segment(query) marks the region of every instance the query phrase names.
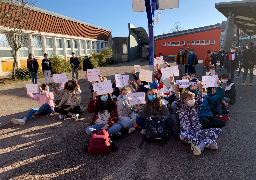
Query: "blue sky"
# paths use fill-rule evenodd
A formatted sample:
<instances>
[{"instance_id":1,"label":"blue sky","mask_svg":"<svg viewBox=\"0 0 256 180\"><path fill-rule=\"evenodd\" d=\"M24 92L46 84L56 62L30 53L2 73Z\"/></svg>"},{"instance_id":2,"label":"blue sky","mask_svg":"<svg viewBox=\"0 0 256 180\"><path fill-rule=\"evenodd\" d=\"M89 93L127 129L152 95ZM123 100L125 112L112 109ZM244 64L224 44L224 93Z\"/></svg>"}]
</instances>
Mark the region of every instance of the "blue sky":
<instances>
[{"instance_id":1,"label":"blue sky","mask_svg":"<svg viewBox=\"0 0 256 180\"><path fill-rule=\"evenodd\" d=\"M128 37L128 23L132 24L136 27L144 27L147 31L147 18L145 12L139 12L133 13L132 8L132 0L61 0L37 0L35 6L40 8L76 19L82 21L102 27L112 30L113 37ZM154 36L159 35L173 27L174 23L179 21L184 29L188 29L211 25L222 22L226 19L222 14L215 9L215 3L222 2L226 2L229 0L180 0L179 8L175 9L168 9L163 12L160 17L160 22L155 26L154 31Z\"/></svg>"}]
</instances>

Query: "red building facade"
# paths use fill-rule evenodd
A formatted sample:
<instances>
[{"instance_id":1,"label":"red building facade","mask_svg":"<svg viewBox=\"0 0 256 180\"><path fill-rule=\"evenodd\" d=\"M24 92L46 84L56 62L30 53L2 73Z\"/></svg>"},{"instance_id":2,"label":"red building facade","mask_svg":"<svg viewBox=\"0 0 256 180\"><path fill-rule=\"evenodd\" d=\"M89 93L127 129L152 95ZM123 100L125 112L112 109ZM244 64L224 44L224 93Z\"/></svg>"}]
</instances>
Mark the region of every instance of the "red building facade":
<instances>
[{"instance_id":1,"label":"red building facade","mask_svg":"<svg viewBox=\"0 0 256 180\"><path fill-rule=\"evenodd\" d=\"M182 47L184 51L187 47L194 50L198 57L198 59L203 59L206 54L208 50L212 50L212 52L216 51L218 52L220 48L221 27L219 27L219 24L214 25L200 28L199 28L172 33L162 35L155 37L156 45L156 56L160 56L158 55L161 54L164 56L171 57L175 56L180 49Z\"/></svg>"}]
</instances>

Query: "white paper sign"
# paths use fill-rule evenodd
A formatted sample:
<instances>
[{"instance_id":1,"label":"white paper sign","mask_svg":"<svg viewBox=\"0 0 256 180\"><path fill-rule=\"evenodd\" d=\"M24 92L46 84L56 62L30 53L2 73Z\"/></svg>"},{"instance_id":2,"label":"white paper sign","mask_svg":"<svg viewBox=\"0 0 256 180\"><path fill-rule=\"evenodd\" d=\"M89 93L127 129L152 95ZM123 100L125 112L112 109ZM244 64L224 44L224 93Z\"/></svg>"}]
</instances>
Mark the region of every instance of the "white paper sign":
<instances>
[{"instance_id":1,"label":"white paper sign","mask_svg":"<svg viewBox=\"0 0 256 180\"><path fill-rule=\"evenodd\" d=\"M128 93L129 104L131 105L140 104L144 104L146 103L145 98L145 93L143 92L140 92L136 93Z\"/></svg>"},{"instance_id":2,"label":"white paper sign","mask_svg":"<svg viewBox=\"0 0 256 180\"><path fill-rule=\"evenodd\" d=\"M170 66L172 67L161 68L161 72L163 77L168 77L173 76L174 73L174 76L179 76L179 71L178 66Z\"/></svg>"},{"instance_id":3,"label":"white paper sign","mask_svg":"<svg viewBox=\"0 0 256 180\"><path fill-rule=\"evenodd\" d=\"M139 65L134 65L135 72L140 72L141 66Z\"/></svg>"},{"instance_id":4,"label":"white paper sign","mask_svg":"<svg viewBox=\"0 0 256 180\"><path fill-rule=\"evenodd\" d=\"M214 87L218 87L218 83L217 85L218 79L218 75L213 75L215 76L202 76L202 80L204 84L203 87L203 88Z\"/></svg>"},{"instance_id":5,"label":"white paper sign","mask_svg":"<svg viewBox=\"0 0 256 180\"><path fill-rule=\"evenodd\" d=\"M100 70L98 69L87 69L87 75L88 81L98 81L99 83L100 79L99 77L100 73Z\"/></svg>"},{"instance_id":6,"label":"white paper sign","mask_svg":"<svg viewBox=\"0 0 256 180\"><path fill-rule=\"evenodd\" d=\"M189 82L189 80L185 79L183 80L177 80L176 83L177 84L179 85L179 88L186 88L190 86L191 85L196 85L200 83L199 81L195 82Z\"/></svg>"},{"instance_id":7,"label":"white paper sign","mask_svg":"<svg viewBox=\"0 0 256 180\"><path fill-rule=\"evenodd\" d=\"M27 94L34 93L39 93L38 84L26 84L27 92Z\"/></svg>"},{"instance_id":8,"label":"white paper sign","mask_svg":"<svg viewBox=\"0 0 256 180\"><path fill-rule=\"evenodd\" d=\"M141 81L152 82L152 80L153 72L149 70L147 70L141 69L140 72L139 77Z\"/></svg>"},{"instance_id":9,"label":"white paper sign","mask_svg":"<svg viewBox=\"0 0 256 180\"><path fill-rule=\"evenodd\" d=\"M107 80L109 81L105 81L97 83L92 84L93 88L93 90L97 92L97 95L107 94L108 93L112 93L113 91L111 80Z\"/></svg>"},{"instance_id":10,"label":"white paper sign","mask_svg":"<svg viewBox=\"0 0 256 180\"><path fill-rule=\"evenodd\" d=\"M120 87L121 88L128 85L129 77L129 75L127 75L115 74L116 86L116 87Z\"/></svg>"},{"instance_id":11,"label":"white paper sign","mask_svg":"<svg viewBox=\"0 0 256 180\"><path fill-rule=\"evenodd\" d=\"M60 83L67 82L67 78L66 73L62 73L64 74L53 74L53 78L55 83Z\"/></svg>"},{"instance_id":12,"label":"white paper sign","mask_svg":"<svg viewBox=\"0 0 256 180\"><path fill-rule=\"evenodd\" d=\"M159 64L164 64L163 56L159 57L154 58L154 66L156 66L156 64L161 65Z\"/></svg>"}]
</instances>

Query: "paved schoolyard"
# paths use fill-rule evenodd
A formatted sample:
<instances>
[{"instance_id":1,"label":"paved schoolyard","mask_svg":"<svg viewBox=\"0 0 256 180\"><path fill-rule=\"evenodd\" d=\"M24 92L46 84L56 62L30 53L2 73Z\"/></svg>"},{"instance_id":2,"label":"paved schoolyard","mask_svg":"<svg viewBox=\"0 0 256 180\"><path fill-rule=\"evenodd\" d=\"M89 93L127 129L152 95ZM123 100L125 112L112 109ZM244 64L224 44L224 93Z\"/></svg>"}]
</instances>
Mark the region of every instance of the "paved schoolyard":
<instances>
[{"instance_id":1,"label":"paved schoolyard","mask_svg":"<svg viewBox=\"0 0 256 180\"><path fill-rule=\"evenodd\" d=\"M200 156L195 157L190 149L190 145L184 143L179 140L172 139L161 147L156 143L144 144L144 149L137 148L143 137L140 133L140 129L129 135L124 136L121 140L114 140L119 149L118 151L107 155L90 155L82 150L83 149L88 137L85 132L85 129L91 120L92 114L88 114L86 111L82 113L81 119L77 121L70 120L60 121L57 114L46 117L44 116L29 120L24 126L18 126L10 123L11 118L21 118L27 113L30 108L38 106L38 102L30 100L25 93L25 84L31 82L23 82L0 86L0 179L87 179L114 179L118 180L137 179L220 179L220 180L227 179L235 180L256 179L256 160L255 156L256 152L256 124L255 93L256 87L240 86L242 82L242 77L235 81L237 91L237 101L236 105L230 107L230 117L231 119L223 129L223 133L218 141L219 147L219 151L209 150L205 150ZM148 69L147 62L129 62L100 68L101 74L113 80L116 73L125 74L129 73L131 80L132 78L133 64L139 64ZM79 82L82 92L82 106L87 107L91 94L88 88L89 84L84 78L85 72L79 72ZM201 74L202 66L200 63L197 67L198 74ZM39 84L44 83L44 79L40 79ZM56 96L55 99L61 99ZM220 74L220 70L216 71Z\"/></svg>"}]
</instances>

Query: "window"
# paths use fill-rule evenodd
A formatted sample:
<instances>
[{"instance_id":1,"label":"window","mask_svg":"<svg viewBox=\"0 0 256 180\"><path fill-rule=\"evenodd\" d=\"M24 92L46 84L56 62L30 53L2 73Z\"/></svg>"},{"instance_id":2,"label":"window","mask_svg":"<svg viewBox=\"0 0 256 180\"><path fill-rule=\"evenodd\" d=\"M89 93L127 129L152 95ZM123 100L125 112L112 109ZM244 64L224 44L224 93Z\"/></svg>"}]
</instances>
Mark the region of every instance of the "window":
<instances>
[{"instance_id":1,"label":"window","mask_svg":"<svg viewBox=\"0 0 256 180\"><path fill-rule=\"evenodd\" d=\"M185 45L185 41L182 41L182 45Z\"/></svg>"},{"instance_id":2,"label":"window","mask_svg":"<svg viewBox=\"0 0 256 180\"><path fill-rule=\"evenodd\" d=\"M166 42L164 42L163 41L162 46L166 46Z\"/></svg>"},{"instance_id":3,"label":"window","mask_svg":"<svg viewBox=\"0 0 256 180\"><path fill-rule=\"evenodd\" d=\"M108 43L106 43L105 47L108 47ZM113 41L112 40L112 42L113 42Z\"/></svg>"},{"instance_id":4,"label":"window","mask_svg":"<svg viewBox=\"0 0 256 180\"><path fill-rule=\"evenodd\" d=\"M215 40L211 40L211 44L215 44Z\"/></svg>"},{"instance_id":5,"label":"window","mask_svg":"<svg viewBox=\"0 0 256 180\"><path fill-rule=\"evenodd\" d=\"M103 49L103 47L104 43L101 43L101 49Z\"/></svg>"},{"instance_id":6,"label":"window","mask_svg":"<svg viewBox=\"0 0 256 180\"><path fill-rule=\"evenodd\" d=\"M46 47L49 48L53 48L53 39L51 37L47 37L46 40Z\"/></svg>"},{"instance_id":7,"label":"window","mask_svg":"<svg viewBox=\"0 0 256 180\"><path fill-rule=\"evenodd\" d=\"M190 41L187 41L187 45L190 45Z\"/></svg>"},{"instance_id":8,"label":"window","mask_svg":"<svg viewBox=\"0 0 256 180\"><path fill-rule=\"evenodd\" d=\"M86 41L87 45L87 54L91 54L90 51L91 51L90 47L91 49L90 42L91 41Z\"/></svg>"},{"instance_id":9,"label":"window","mask_svg":"<svg viewBox=\"0 0 256 180\"><path fill-rule=\"evenodd\" d=\"M210 44L210 40L206 40L206 44Z\"/></svg>"},{"instance_id":10,"label":"window","mask_svg":"<svg viewBox=\"0 0 256 180\"><path fill-rule=\"evenodd\" d=\"M72 54L71 49L71 40L70 39L66 39L66 50L67 56L71 56L71 52Z\"/></svg>"},{"instance_id":11,"label":"window","mask_svg":"<svg viewBox=\"0 0 256 180\"><path fill-rule=\"evenodd\" d=\"M57 44L57 48L63 48L62 41L62 39L56 39Z\"/></svg>"},{"instance_id":12,"label":"window","mask_svg":"<svg viewBox=\"0 0 256 180\"><path fill-rule=\"evenodd\" d=\"M201 44L205 44L205 40L203 40L202 39Z\"/></svg>"},{"instance_id":13,"label":"window","mask_svg":"<svg viewBox=\"0 0 256 180\"><path fill-rule=\"evenodd\" d=\"M192 45L196 44L195 43L194 39L192 42Z\"/></svg>"},{"instance_id":14,"label":"window","mask_svg":"<svg viewBox=\"0 0 256 180\"><path fill-rule=\"evenodd\" d=\"M39 48L42 49L42 47L41 36L32 36L33 43L33 47L35 48Z\"/></svg>"},{"instance_id":15,"label":"window","mask_svg":"<svg viewBox=\"0 0 256 180\"><path fill-rule=\"evenodd\" d=\"M74 49L78 49L78 40L75 40L74 38Z\"/></svg>"},{"instance_id":16,"label":"window","mask_svg":"<svg viewBox=\"0 0 256 180\"><path fill-rule=\"evenodd\" d=\"M172 41L172 45L175 45L175 41Z\"/></svg>"},{"instance_id":17,"label":"window","mask_svg":"<svg viewBox=\"0 0 256 180\"><path fill-rule=\"evenodd\" d=\"M57 48L57 54L62 56L63 54L64 56L63 50L63 46L62 39L61 38L57 38L56 40Z\"/></svg>"},{"instance_id":18,"label":"window","mask_svg":"<svg viewBox=\"0 0 256 180\"><path fill-rule=\"evenodd\" d=\"M0 48L3 47L10 47L10 46L7 39L5 34L0 34Z\"/></svg>"},{"instance_id":19,"label":"window","mask_svg":"<svg viewBox=\"0 0 256 180\"><path fill-rule=\"evenodd\" d=\"M123 44L123 54L127 54L127 44Z\"/></svg>"},{"instance_id":20,"label":"window","mask_svg":"<svg viewBox=\"0 0 256 180\"><path fill-rule=\"evenodd\" d=\"M171 46L171 42L167 42L167 46Z\"/></svg>"},{"instance_id":21,"label":"window","mask_svg":"<svg viewBox=\"0 0 256 180\"><path fill-rule=\"evenodd\" d=\"M42 45L41 36L32 36L32 40L34 49L34 55L35 57L39 56L43 56L43 52ZM28 55L28 50L23 50L25 49L21 50L20 48L19 52L19 56L22 57L27 57Z\"/></svg>"},{"instance_id":22,"label":"window","mask_svg":"<svg viewBox=\"0 0 256 180\"><path fill-rule=\"evenodd\" d=\"M92 42L92 52L95 53L95 42Z\"/></svg>"},{"instance_id":23,"label":"window","mask_svg":"<svg viewBox=\"0 0 256 180\"><path fill-rule=\"evenodd\" d=\"M100 44L100 42L96 42L97 50L97 52L99 52Z\"/></svg>"},{"instance_id":24,"label":"window","mask_svg":"<svg viewBox=\"0 0 256 180\"><path fill-rule=\"evenodd\" d=\"M180 41L177 41L177 45L180 45Z\"/></svg>"},{"instance_id":25,"label":"window","mask_svg":"<svg viewBox=\"0 0 256 180\"><path fill-rule=\"evenodd\" d=\"M81 46L81 54L85 54L85 41L84 40L80 40Z\"/></svg>"},{"instance_id":26,"label":"window","mask_svg":"<svg viewBox=\"0 0 256 180\"><path fill-rule=\"evenodd\" d=\"M200 40L197 40L196 44L200 44Z\"/></svg>"}]
</instances>

